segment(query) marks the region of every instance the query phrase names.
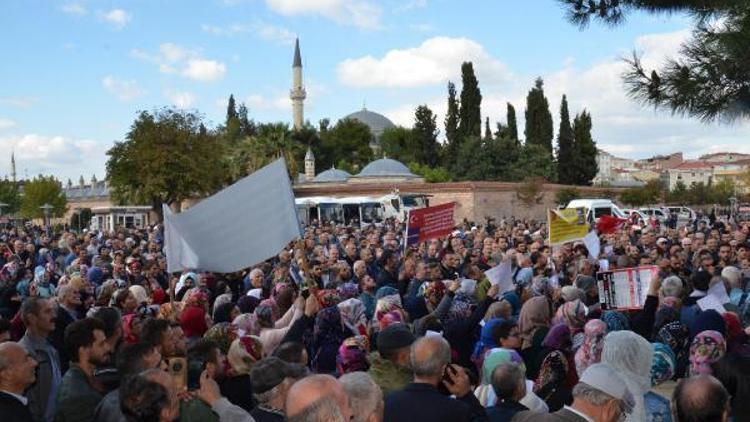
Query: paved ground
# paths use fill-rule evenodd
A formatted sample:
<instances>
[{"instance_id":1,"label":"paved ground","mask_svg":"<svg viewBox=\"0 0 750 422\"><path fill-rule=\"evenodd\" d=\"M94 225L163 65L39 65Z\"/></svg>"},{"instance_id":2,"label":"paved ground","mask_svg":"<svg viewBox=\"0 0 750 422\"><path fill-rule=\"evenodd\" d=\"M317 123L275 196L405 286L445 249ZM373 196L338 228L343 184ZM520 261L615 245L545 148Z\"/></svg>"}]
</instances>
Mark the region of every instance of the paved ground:
<instances>
[{"instance_id":1,"label":"paved ground","mask_svg":"<svg viewBox=\"0 0 750 422\"><path fill-rule=\"evenodd\" d=\"M654 388L653 390L664 397L671 400L671 396L673 391L676 386L676 382L674 381L668 381Z\"/></svg>"}]
</instances>

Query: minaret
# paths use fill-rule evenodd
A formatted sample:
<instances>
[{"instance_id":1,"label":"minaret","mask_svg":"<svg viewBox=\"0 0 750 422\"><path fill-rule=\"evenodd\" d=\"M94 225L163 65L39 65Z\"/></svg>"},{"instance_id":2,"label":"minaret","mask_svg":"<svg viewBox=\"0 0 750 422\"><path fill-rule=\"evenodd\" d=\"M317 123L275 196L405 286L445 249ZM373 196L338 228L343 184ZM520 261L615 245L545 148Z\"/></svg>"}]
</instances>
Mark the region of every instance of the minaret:
<instances>
[{"instance_id":1,"label":"minaret","mask_svg":"<svg viewBox=\"0 0 750 422\"><path fill-rule=\"evenodd\" d=\"M11 177L13 182L15 183L16 181L16 166L14 154L14 152L13 150L11 157Z\"/></svg>"},{"instance_id":2,"label":"minaret","mask_svg":"<svg viewBox=\"0 0 750 422\"><path fill-rule=\"evenodd\" d=\"M303 102L306 97L306 92L303 86L302 71L302 63L298 37L295 42L295 47L293 63L293 83L292 88L290 91L290 97L292 101L293 111L293 126L295 130L300 130L304 123L304 119Z\"/></svg>"},{"instance_id":3,"label":"minaret","mask_svg":"<svg viewBox=\"0 0 750 422\"><path fill-rule=\"evenodd\" d=\"M304 159L305 173L305 181L310 182L315 178L315 159L313 154L311 148L308 147L308 149Z\"/></svg>"}]
</instances>

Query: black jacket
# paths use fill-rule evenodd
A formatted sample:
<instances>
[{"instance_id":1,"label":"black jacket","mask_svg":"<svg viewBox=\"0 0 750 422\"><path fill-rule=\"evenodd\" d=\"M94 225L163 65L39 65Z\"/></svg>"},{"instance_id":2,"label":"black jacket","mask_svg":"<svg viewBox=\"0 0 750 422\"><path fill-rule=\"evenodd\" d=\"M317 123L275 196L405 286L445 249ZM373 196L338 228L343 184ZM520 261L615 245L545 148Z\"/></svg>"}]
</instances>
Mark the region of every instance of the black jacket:
<instances>
[{"instance_id":1,"label":"black jacket","mask_svg":"<svg viewBox=\"0 0 750 422\"><path fill-rule=\"evenodd\" d=\"M498 402L495 406L486 409L487 417L488 415L489 422L508 422L519 412L529 410L526 406L514 401L507 400L507 401Z\"/></svg>"},{"instance_id":2,"label":"black jacket","mask_svg":"<svg viewBox=\"0 0 750 422\"><path fill-rule=\"evenodd\" d=\"M443 421L450 422L486 421L487 417L483 408L472 392L461 398L454 399L441 393L432 385L421 383L411 383L402 390L394 392L386 397L385 402L384 421L395 422L439 422Z\"/></svg>"},{"instance_id":3,"label":"black jacket","mask_svg":"<svg viewBox=\"0 0 750 422\"><path fill-rule=\"evenodd\" d=\"M28 422L32 422L33 420L31 413L27 405L25 405L16 398L4 392L0 392L0 420L5 421Z\"/></svg>"}]
</instances>

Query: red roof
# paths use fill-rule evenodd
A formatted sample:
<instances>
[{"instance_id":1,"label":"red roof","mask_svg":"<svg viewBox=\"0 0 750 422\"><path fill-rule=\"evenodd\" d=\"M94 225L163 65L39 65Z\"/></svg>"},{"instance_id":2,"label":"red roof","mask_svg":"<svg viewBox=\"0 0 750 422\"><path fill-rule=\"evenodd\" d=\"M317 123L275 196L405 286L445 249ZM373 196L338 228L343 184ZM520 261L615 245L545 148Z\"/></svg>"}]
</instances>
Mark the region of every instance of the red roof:
<instances>
[{"instance_id":1,"label":"red roof","mask_svg":"<svg viewBox=\"0 0 750 422\"><path fill-rule=\"evenodd\" d=\"M677 166L673 167L673 169L680 170L705 170L714 168L712 164L701 161L684 161Z\"/></svg>"}]
</instances>

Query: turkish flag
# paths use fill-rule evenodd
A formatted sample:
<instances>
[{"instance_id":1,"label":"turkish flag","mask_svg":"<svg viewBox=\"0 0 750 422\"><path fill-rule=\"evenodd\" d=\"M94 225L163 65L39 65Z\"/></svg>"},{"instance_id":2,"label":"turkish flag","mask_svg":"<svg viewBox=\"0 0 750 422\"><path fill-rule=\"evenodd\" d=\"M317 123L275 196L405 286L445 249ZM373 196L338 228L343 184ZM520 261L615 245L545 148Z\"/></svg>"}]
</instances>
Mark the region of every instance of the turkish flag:
<instances>
[{"instance_id":1,"label":"turkish flag","mask_svg":"<svg viewBox=\"0 0 750 422\"><path fill-rule=\"evenodd\" d=\"M596 227L598 234L610 234L615 232L620 229L625 222L628 220L614 216L604 215L599 218Z\"/></svg>"}]
</instances>

